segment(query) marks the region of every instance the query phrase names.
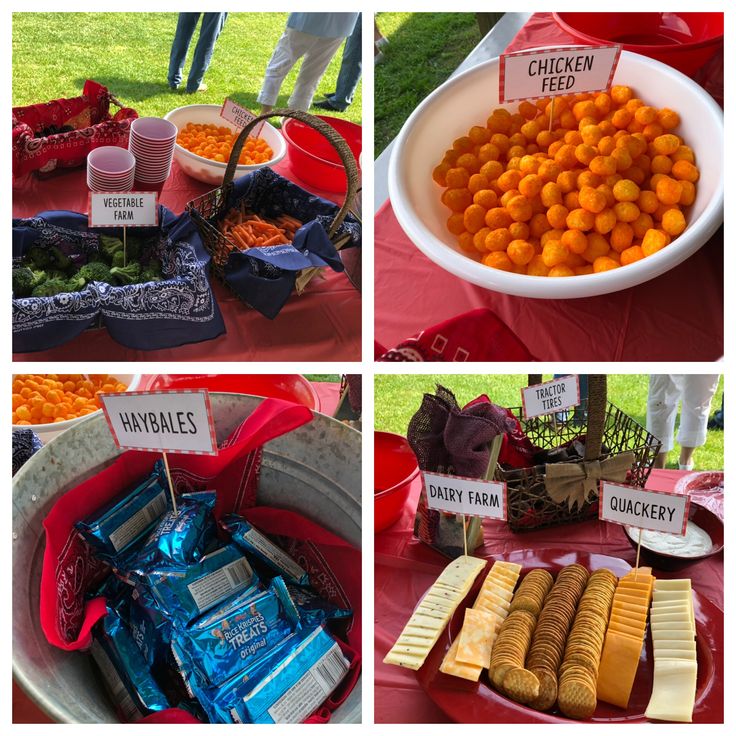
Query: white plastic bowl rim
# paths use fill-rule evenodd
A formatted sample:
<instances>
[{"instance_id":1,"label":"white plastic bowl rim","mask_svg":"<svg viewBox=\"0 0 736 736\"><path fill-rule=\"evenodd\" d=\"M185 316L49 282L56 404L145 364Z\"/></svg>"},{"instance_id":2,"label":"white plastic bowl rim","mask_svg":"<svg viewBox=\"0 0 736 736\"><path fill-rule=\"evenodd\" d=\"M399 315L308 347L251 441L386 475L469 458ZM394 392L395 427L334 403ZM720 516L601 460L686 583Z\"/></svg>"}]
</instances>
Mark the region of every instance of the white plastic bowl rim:
<instances>
[{"instance_id":1,"label":"white plastic bowl rim","mask_svg":"<svg viewBox=\"0 0 736 736\"><path fill-rule=\"evenodd\" d=\"M600 295L625 289L659 276L687 259L708 241L723 221L723 194L724 178L722 165L712 172L712 177L719 177L713 195L697 218L689 222L686 231L659 253L624 267L601 273L563 278L539 277L506 272L486 266L472 259L439 238L421 219L407 196L405 177L417 178L426 174L404 164L404 154L423 115L437 114L438 101L455 87L463 86L473 77L481 78L484 72L495 71L500 59L496 57L469 69L444 83L422 101L406 122L396 140L390 160L388 180L390 201L401 227L416 246L431 260L444 269L464 280L484 288L508 294L533 298L576 298ZM715 160L723 161L723 112L714 100L696 82L661 62L623 50L614 81L624 65L640 66L650 79L665 76L689 92L689 96L698 98L702 106L701 117L708 115L719 130L720 140L709 139L705 142ZM436 164L431 157L441 157L441 152L425 151L430 169L426 176L431 177L431 168ZM439 189L434 184L437 195L431 203L440 208ZM490 101L487 108L505 106ZM635 80L621 81L636 87ZM448 131L448 146L454 136ZM688 138L688 143L697 151L697 146ZM676 108L677 99L671 103ZM685 109L683 119L689 113Z\"/></svg>"},{"instance_id":2,"label":"white plastic bowl rim","mask_svg":"<svg viewBox=\"0 0 736 736\"><path fill-rule=\"evenodd\" d=\"M283 159L286 153L286 143L281 133L266 121L264 127L269 127L280 141L280 150L274 150L274 157L266 162L255 164L237 164L236 172L248 171L276 164ZM235 131L238 129L219 115L220 106L201 104L184 106L172 110L163 118L167 120L172 116L184 110L198 108L202 109L207 108L217 112L217 119L213 118L212 122ZM176 143L175 151L199 164L205 164L224 171L227 167L227 162L220 162L200 156Z\"/></svg>"}]
</instances>

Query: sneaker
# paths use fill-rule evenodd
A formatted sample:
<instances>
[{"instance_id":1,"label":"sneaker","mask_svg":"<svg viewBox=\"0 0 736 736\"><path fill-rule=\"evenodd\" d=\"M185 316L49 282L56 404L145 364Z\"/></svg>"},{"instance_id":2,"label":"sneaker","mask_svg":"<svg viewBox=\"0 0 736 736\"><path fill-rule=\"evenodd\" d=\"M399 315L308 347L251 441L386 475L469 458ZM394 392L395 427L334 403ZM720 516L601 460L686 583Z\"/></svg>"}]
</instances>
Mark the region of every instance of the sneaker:
<instances>
[{"instance_id":1,"label":"sneaker","mask_svg":"<svg viewBox=\"0 0 736 736\"><path fill-rule=\"evenodd\" d=\"M329 99L324 100L316 103L315 102L313 106L322 110L343 112L340 108L336 107L331 103Z\"/></svg>"},{"instance_id":2,"label":"sneaker","mask_svg":"<svg viewBox=\"0 0 736 736\"><path fill-rule=\"evenodd\" d=\"M385 48L389 43L388 39L384 37L380 37L377 41L376 40L374 45L379 49Z\"/></svg>"},{"instance_id":3,"label":"sneaker","mask_svg":"<svg viewBox=\"0 0 736 736\"><path fill-rule=\"evenodd\" d=\"M208 87L203 81L199 86L197 90L190 91L188 88L186 93L193 94L197 92L204 92L208 90Z\"/></svg>"},{"instance_id":4,"label":"sneaker","mask_svg":"<svg viewBox=\"0 0 736 736\"><path fill-rule=\"evenodd\" d=\"M374 65L380 64L384 62L385 60L385 55L381 52L380 51L374 55Z\"/></svg>"}]
</instances>

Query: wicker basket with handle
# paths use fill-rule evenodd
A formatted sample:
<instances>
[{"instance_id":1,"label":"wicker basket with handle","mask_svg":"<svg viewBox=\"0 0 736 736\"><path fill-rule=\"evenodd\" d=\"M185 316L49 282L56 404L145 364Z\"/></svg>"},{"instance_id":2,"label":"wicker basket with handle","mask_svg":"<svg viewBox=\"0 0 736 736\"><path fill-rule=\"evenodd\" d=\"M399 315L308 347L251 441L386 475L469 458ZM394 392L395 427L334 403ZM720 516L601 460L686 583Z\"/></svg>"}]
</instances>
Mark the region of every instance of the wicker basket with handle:
<instances>
[{"instance_id":1,"label":"wicker basket with handle","mask_svg":"<svg viewBox=\"0 0 736 736\"><path fill-rule=\"evenodd\" d=\"M241 131L232 149L221 186L187 203L187 210L199 228L205 246L212 256L212 268L215 275L224 282L224 269L230 253L240 248L234 241L221 233L217 225L226 215L236 169L241 152L247 138L258 124L273 117L293 118L313 128L322 134L335 149L339 156L346 172L347 188L344 201L336 213L327 234L337 251L349 241L349 236L337 233L349 211L358 189L360 179L358 165L349 146L334 128L321 119L302 111L287 109L276 109L252 119ZM295 286L297 293L301 293L313 277L319 272L320 268L306 268L299 273Z\"/></svg>"},{"instance_id":2,"label":"wicker basket with handle","mask_svg":"<svg viewBox=\"0 0 736 736\"><path fill-rule=\"evenodd\" d=\"M581 408L587 408L587 418L581 422L572 417L558 420L553 414L524 419L521 407L511 410L520 421L522 429L533 444L543 449L552 449L577 439L585 439L585 456L583 461L507 469L497 465L494 478L507 483L508 501L508 522L513 531L524 531L585 520L598 515L598 495L594 493L573 503L552 499L547 488L549 467L577 465L580 469L581 477L594 472L606 480L605 464L601 472L600 462L625 455L632 462L626 467L625 478L619 481L637 487L644 487L662 443L633 419L607 401L607 377L603 375L589 375L589 398ZM541 383L541 375L529 375L529 386Z\"/></svg>"}]
</instances>

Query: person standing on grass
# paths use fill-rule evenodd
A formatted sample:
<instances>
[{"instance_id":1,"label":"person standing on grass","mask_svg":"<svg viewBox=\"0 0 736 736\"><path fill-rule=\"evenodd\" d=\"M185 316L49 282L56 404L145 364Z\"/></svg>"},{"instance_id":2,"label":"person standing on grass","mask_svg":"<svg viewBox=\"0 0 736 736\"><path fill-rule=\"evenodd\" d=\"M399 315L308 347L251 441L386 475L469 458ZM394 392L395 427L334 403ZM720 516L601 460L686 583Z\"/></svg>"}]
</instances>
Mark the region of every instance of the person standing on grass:
<instances>
[{"instance_id":1,"label":"person standing on grass","mask_svg":"<svg viewBox=\"0 0 736 736\"><path fill-rule=\"evenodd\" d=\"M681 416L677 440L681 446L679 465L680 470L691 470L693 466L693 454L695 449L705 444L707 433L707 425L712 399L718 387L720 375L680 375L670 374L658 375L654 374L649 376L649 390L647 406L647 430L662 442L661 450L655 461L654 468L665 468L668 453L673 449L674 429L679 404L681 403Z\"/></svg>"},{"instance_id":2,"label":"person standing on grass","mask_svg":"<svg viewBox=\"0 0 736 736\"><path fill-rule=\"evenodd\" d=\"M285 30L278 42L266 69L263 84L258 97L262 114L270 112L276 103L283 80L299 59L303 59L294 88L288 102L290 108L308 111L320 80L343 40L351 34L360 13L290 13Z\"/></svg>"},{"instance_id":3,"label":"person standing on grass","mask_svg":"<svg viewBox=\"0 0 736 736\"><path fill-rule=\"evenodd\" d=\"M336 84L335 92L325 94L325 100L315 104L315 107L325 110L344 112L352 102L362 73L362 14L359 14L353 31L346 41L342 57L341 65Z\"/></svg>"},{"instance_id":4,"label":"person standing on grass","mask_svg":"<svg viewBox=\"0 0 736 736\"><path fill-rule=\"evenodd\" d=\"M199 36L192 61L186 87L186 92L191 94L200 91L207 91L207 85L203 83L204 76L210 63L216 41L225 23L228 13L179 13L177 26L170 54L170 60L168 74L168 84L172 90L178 89L183 77L183 69L190 43L199 20L200 15L203 15Z\"/></svg>"}]
</instances>

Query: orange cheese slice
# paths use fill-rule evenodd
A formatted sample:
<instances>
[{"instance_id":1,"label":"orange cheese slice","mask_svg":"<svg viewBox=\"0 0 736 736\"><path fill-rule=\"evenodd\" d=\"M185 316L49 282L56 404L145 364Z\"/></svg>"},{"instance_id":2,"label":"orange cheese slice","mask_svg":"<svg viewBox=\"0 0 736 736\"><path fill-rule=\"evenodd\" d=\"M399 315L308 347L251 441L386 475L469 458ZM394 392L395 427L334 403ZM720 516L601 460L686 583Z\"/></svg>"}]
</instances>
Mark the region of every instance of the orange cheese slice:
<instances>
[{"instance_id":1,"label":"orange cheese slice","mask_svg":"<svg viewBox=\"0 0 736 736\"><path fill-rule=\"evenodd\" d=\"M597 683L597 695L598 699L622 708L627 708L633 684L638 668L642 650L643 639L610 630L607 631L601 658Z\"/></svg>"},{"instance_id":2,"label":"orange cheese slice","mask_svg":"<svg viewBox=\"0 0 736 736\"><path fill-rule=\"evenodd\" d=\"M459 662L455 659L459 643L459 637L457 637L446 654L440 667L441 672L468 680L477 682L478 681L483 668L478 666Z\"/></svg>"},{"instance_id":3,"label":"orange cheese slice","mask_svg":"<svg viewBox=\"0 0 736 736\"><path fill-rule=\"evenodd\" d=\"M485 668L489 666L492 647L496 634L501 622L501 617L484 611L470 608L465 611L464 623L458 639L458 646L455 656L456 661Z\"/></svg>"},{"instance_id":4,"label":"orange cheese slice","mask_svg":"<svg viewBox=\"0 0 736 736\"><path fill-rule=\"evenodd\" d=\"M613 631L630 635L631 636L641 638L644 633L644 629L633 627L613 618L609 624L608 631Z\"/></svg>"}]
</instances>

